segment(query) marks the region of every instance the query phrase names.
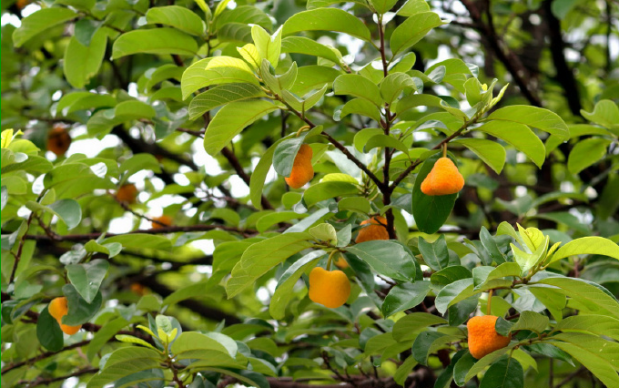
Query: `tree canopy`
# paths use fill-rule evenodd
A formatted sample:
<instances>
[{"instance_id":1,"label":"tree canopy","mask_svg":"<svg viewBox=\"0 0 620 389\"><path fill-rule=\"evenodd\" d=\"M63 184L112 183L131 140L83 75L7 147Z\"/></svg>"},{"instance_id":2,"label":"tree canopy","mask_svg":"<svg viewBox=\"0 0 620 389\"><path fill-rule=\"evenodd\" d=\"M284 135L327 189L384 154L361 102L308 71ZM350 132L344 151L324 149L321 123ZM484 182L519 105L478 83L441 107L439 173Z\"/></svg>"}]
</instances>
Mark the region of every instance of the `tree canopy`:
<instances>
[{"instance_id":1,"label":"tree canopy","mask_svg":"<svg viewBox=\"0 0 620 389\"><path fill-rule=\"evenodd\" d=\"M493 1L487 0L265 0L2 0L1 50L2 387L367 387L619 387L618 106L618 1L570 0Z\"/></svg>"}]
</instances>

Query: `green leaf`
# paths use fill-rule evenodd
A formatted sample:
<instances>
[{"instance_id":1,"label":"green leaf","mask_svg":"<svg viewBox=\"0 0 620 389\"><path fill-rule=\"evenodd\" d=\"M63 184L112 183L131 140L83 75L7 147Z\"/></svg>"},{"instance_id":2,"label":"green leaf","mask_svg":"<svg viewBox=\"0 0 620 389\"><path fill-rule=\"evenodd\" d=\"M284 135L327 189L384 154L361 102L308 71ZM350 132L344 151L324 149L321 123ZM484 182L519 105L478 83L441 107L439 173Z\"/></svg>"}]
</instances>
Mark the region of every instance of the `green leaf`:
<instances>
[{"instance_id":1,"label":"green leaf","mask_svg":"<svg viewBox=\"0 0 620 389\"><path fill-rule=\"evenodd\" d=\"M253 25L251 31L252 37L255 45L258 52L260 61L267 60L275 69L278 65L281 49L282 28L279 28L272 36L259 25Z\"/></svg>"},{"instance_id":2,"label":"green leaf","mask_svg":"<svg viewBox=\"0 0 620 389\"><path fill-rule=\"evenodd\" d=\"M113 96L105 94L98 94L90 92L74 92L63 96L56 107L56 112L61 114L63 117L73 112L91 108L112 107L117 104L116 100Z\"/></svg>"},{"instance_id":3,"label":"green leaf","mask_svg":"<svg viewBox=\"0 0 620 389\"><path fill-rule=\"evenodd\" d=\"M378 273L401 281L411 281L415 280L416 268L413 257L401 244L390 241L368 241L346 248L347 251L357 256L364 261Z\"/></svg>"},{"instance_id":4,"label":"green leaf","mask_svg":"<svg viewBox=\"0 0 620 389\"><path fill-rule=\"evenodd\" d=\"M403 362L398 368L394 374L394 381L399 385L404 386L404 383L414 367L417 365L417 361L410 354Z\"/></svg>"},{"instance_id":5,"label":"green leaf","mask_svg":"<svg viewBox=\"0 0 620 389\"><path fill-rule=\"evenodd\" d=\"M390 74L380 83L380 92L384 102L391 105L394 100L398 98L403 91L407 94L409 92L418 90L411 76L400 72L395 72Z\"/></svg>"},{"instance_id":6,"label":"green leaf","mask_svg":"<svg viewBox=\"0 0 620 389\"><path fill-rule=\"evenodd\" d=\"M549 324L549 317L530 311L525 311L521 312L520 316L517 322L511 327L510 332L515 332L521 330L529 330L535 332L539 334L543 332L547 328Z\"/></svg>"},{"instance_id":7,"label":"green leaf","mask_svg":"<svg viewBox=\"0 0 620 389\"><path fill-rule=\"evenodd\" d=\"M131 346L117 349L113 352L105 363L103 369L92 377L88 383L88 387L92 388L103 387L115 381L128 376L128 374L135 373L150 369L159 368L162 361L162 356L160 352L144 347Z\"/></svg>"},{"instance_id":8,"label":"green leaf","mask_svg":"<svg viewBox=\"0 0 620 389\"><path fill-rule=\"evenodd\" d=\"M298 137L293 137L285 139L277 144L273 157L273 165L276 172L283 177L289 177L291 174L294 162L299 150L304 142L306 134L302 134Z\"/></svg>"},{"instance_id":9,"label":"green leaf","mask_svg":"<svg viewBox=\"0 0 620 389\"><path fill-rule=\"evenodd\" d=\"M149 234L140 234L136 233L134 234L130 234L120 235L108 238L101 242L103 245L107 245L111 243L120 243L124 248L139 249L143 249L147 248L153 250L171 250L171 243L168 237Z\"/></svg>"},{"instance_id":10,"label":"green leaf","mask_svg":"<svg viewBox=\"0 0 620 389\"><path fill-rule=\"evenodd\" d=\"M552 358L558 359L566 362L572 366L574 366L574 362L570 356L570 355L561 350L549 343L535 343L528 346L524 346L524 349L531 353L535 353L543 355Z\"/></svg>"},{"instance_id":11,"label":"green leaf","mask_svg":"<svg viewBox=\"0 0 620 389\"><path fill-rule=\"evenodd\" d=\"M580 332L581 331L588 332L599 335L603 335L616 340L619 340L619 320L607 316L597 315L580 314L580 315L566 317L556 325L554 329L556 331L569 332L576 331Z\"/></svg>"},{"instance_id":12,"label":"green leaf","mask_svg":"<svg viewBox=\"0 0 620 389\"><path fill-rule=\"evenodd\" d=\"M381 122L381 114L379 108L373 103L365 99L359 98L353 98L334 110L334 120L339 121L351 114L357 114L372 118L378 123ZM366 128L356 133L356 138L357 140L357 135L366 130L379 130L377 129L370 129ZM377 134L384 132L380 129Z\"/></svg>"},{"instance_id":13,"label":"green leaf","mask_svg":"<svg viewBox=\"0 0 620 389\"><path fill-rule=\"evenodd\" d=\"M480 383L480 388L519 388L524 387L524 372L522 366L516 359L507 357L499 360L492 364L485 374Z\"/></svg>"},{"instance_id":14,"label":"green leaf","mask_svg":"<svg viewBox=\"0 0 620 389\"><path fill-rule=\"evenodd\" d=\"M135 154L121 163L119 170L124 173L123 178L123 182L134 174L142 170L149 170L155 173L160 173L161 169L159 161L151 154L145 153L139 153Z\"/></svg>"},{"instance_id":15,"label":"green leaf","mask_svg":"<svg viewBox=\"0 0 620 389\"><path fill-rule=\"evenodd\" d=\"M438 294L435 303L436 309L443 315L449 307L475 294L472 277L466 279L462 279L445 286Z\"/></svg>"},{"instance_id":16,"label":"green leaf","mask_svg":"<svg viewBox=\"0 0 620 389\"><path fill-rule=\"evenodd\" d=\"M173 28L156 28L144 30L135 30L122 34L114 43L112 53L112 60L117 59L129 55L139 54L139 53L160 55L173 54L194 56L198 49L195 39L184 33Z\"/></svg>"},{"instance_id":17,"label":"green leaf","mask_svg":"<svg viewBox=\"0 0 620 389\"><path fill-rule=\"evenodd\" d=\"M97 314L102 304L102 296L99 291L90 303L84 300L72 284L65 284L62 289L64 295L67 299L68 309L68 314L62 317L62 324L74 326L83 324L87 322Z\"/></svg>"},{"instance_id":18,"label":"green leaf","mask_svg":"<svg viewBox=\"0 0 620 389\"><path fill-rule=\"evenodd\" d=\"M247 66L244 67L236 66L238 64L231 63L231 66L217 66L207 68L214 58L207 58L196 62L187 68L183 74L181 82L182 98L185 100L193 93L199 89L213 85L235 83L249 83L258 85L257 79Z\"/></svg>"},{"instance_id":19,"label":"green leaf","mask_svg":"<svg viewBox=\"0 0 620 389\"><path fill-rule=\"evenodd\" d=\"M482 126L476 129L501 139L512 145L518 150L522 152L526 155L540 168L545 160L546 153L545 148L542 142L526 125L512 122L493 121L486 123Z\"/></svg>"},{"instance_id":20,"label":"green leaf","mask_svg":"<svg viewBox=\"0 0 620 389\"><path fill-rule=\"evenodd\" d=\"M272 22L268 15L260 9L252 5L238 5L233 9L228 9L224 12L215 20L216 24L216 29L220 29L224 25L228 23L234 23L258 25L269 31L273 28Z\"/></svg>"},{"instance_id":21,"label":"green leaf","mask_svg":"<svg viewBox=\"0 0 620 389\"><path fill-rule=\"evenodd\" d=\"M341 71L325 66L317 66L314 65L310 66L303 66L298 69L298 75L295 84L289 91L301 96L313 90L320 89L326 84L331 84L335 79L337 77L342 74Z\"/></svg>"},{"instance_id":22,"label":"green leaf","mask_svg":"<svg viewBox=\"0 0 620 389\"><path fill-rule=\"evenodd\" d=\"M146 14L146 20L148 24L160 24L170 26L193 35L200 36L204 34L205 27L201 19L198 15L186 8L172 5L173 6L156 7L150 8Z\"/></svg>"},{"instance_id":23,"label":"green leaf","mask_svg":"<svg viewBox=\"0 0 620 389\"><path fill-rule=\"evenodd\" d=\"M468 349L465 354L455 363L453 376L454 378L454 382L459 386L464 386L469 380L465 380L468 372L477 361L469 352Z\"/></svg>"},{"instance_id":24,"label":"green leaf","mask_svg":"<svg viewBox=\"0 0 620 389\"><path fill-rule=\"evenodd\" d=\"M506 153L504 148L496 142L488 140L471 138L461 139L453 140L451 143L462 144L475 154L498 174L500 174L503 169L506 158Z\"/></svg>"},{"instance_id":25,"label":"green leaf","mask_svg":"<svg viewBox=\"0 0 620 389\"><path fill-rule=\"evenodd\" d=\"M380 93L379 87L366 78L362 76L354 74L346 74L338 77L334 80L333 87L334 93L337 95L349 95L365 99L380 108L383 104Z\"/></svg>"},{"instance_id":26,"label":"green leaf","mask_svg":"<svg viewBox=\"0 0 620 389\"><path fill-rule=\"evenodd\" d=\"M398 1L399 0L370 0L370 2L375 10L376 11L381 14L385 14L387 12L391 10Z\"/></svg>"},{"instance_id":27,"label":"green leaf","mask_svg":"<svg viewBox=\"0 0 620 389\"><path fill-rule=\"evenodd\" d=\"M119 341L125 343L137 344L146 347L156 350L158 350L156 348L147 342L142 339L129 335L116 335L115 338Z\"/></svg>"},{"instance_id":28,"label":"green leaf","mask_svg":"<svg viewBox=\"0 0 620 389\"><path fill-rule=\"evenodd\" d=\"M437 271L446 268L449 262L449 255L447 245L445 241L445 237L443 234L433 242L426 242L421 236L419 239L418 247L426 264L434 270Z\"/></svg>"},{"instance_id":29,"label":"green leaf","mask_svg":"<svg viewBox=\"0 0 620 389\"><path fill-rule=\"evenodd\" d=\"M267 214L259 218L256 223L256 229L261 233L267 230L274 225L279 223L288 221L296 219L302 219L308 216L307 214L301 214L296 212L290 211L286 211L282 212L276 212Z\"/></svg>"},{"instance_id":30,"label":"green leaf","mask_svg":"<svg viewBox=\"0 0 620 389\"><path fill-rule=\"evenodd\" d=\"M620 363L620 356L619 358L620 350L619 345L617 342L597 336L589 334L577 333L564 333L560 334L556 334L553 339L564 341L595 353L616 368Z\"/></svg>"},{"instance_id":31,"label":"green leaf","mask_svg":"<svg viewBox=\"0 0 620 389\"><path fill-rule=\"evenodd\" d=\"M77 291L87 303L92 303L99 291L99 288L109 268L109 264L106 260L97 259L85 264L67 265L66 267L68 279L73 285Z\"/></svg>"},{"instance_id":32,"label":"green leaf","mask_svg":"<svg viewBox=\"0 0 620 389\"><path fill-rule=\"evenodd\" d=\"M329 181L327 182L323 182L313 185L304 191L303 200L306 206L310 207L321 201L340 196L347 195L358 194L359 191L357 185L348 182L334 181Z\"/></svg>"},{"instance_id":33,"label":"green leaf","mask_svg":"<svg viewBox=\"0 0 620 389\"><path fill-rule=\"evenodd\" d=\"M579 141L572 149L569 155L567 166L569 173L575 175L602 159L607 153L607 147L611 144L611 140L600 138L594 138L594 137Z\"/></svg>"},{"instance_id":34,"label":"green leaf","mask_svg":"<svg viewBox=\"0 0 620 389\"><path fill-rule=\"evenodd\" d=\"M168 306L173 305L181 301L189 299L195 297L202 296L211 284L207 280L188 285L177 290L172 293L165 298L162 303L162 306Z\"/></svg>"},{"instance_id":35,"label":"green leaf","mask_svg":"<svg viewBox=\"0 0 620 389\"><path fill-rule=\"evenodd\" d=\"M61 199L47 206L44 206L30 201L26 203L27 207L33 210L38 210L38 209L49 212L57 216L66 224L68 229L72 229L78 226L82 217L81 207L77 201L70 199Z\"/></svg>"},{"instance_id":36,"label":"green leaf","mask_svg":"<svg viewBox=\"0 0 620 389\"><path fill-rule=\"evenodd\" d=\"M365 214L370 213L370 203L368 199L360 197L347 197L342 199L338 202L338 206L339 210L348 210L358 212Z\"/></svg>"},{"instance_id":37,"label":"green leaf","mask_svg":"<svg viewBox=\"0 0 620 389\"><path fill-rule=\"evenodd\" d=\"M213 156L217 155L228 143L246 127L271 112L275 111L278 107L269 101L263 100L253 100L251 101L239 101L228 104L219 110L207 127L204 138L204 146L207 153Z\"/></svg>"},{"instance_id":38,"label":"green leaf","mask_svg":"<svg viewBox=\"0 0 620 389\"><path fill-rule=\"evenodd\" d=\"M287 233L253 244L246 249L240 260L235 266L231 272L232 276L228 281L226 285L226 291L229 299L233 297L255 282L255 280L292 255L312 246L311 239L313 238L308 233L300 232Z\"/></svg>"},{"instance_id":39,"label":"green leaf","mask_svg":"<svg viewBox=\"0 0 620 389\"><path fill-rule=\"evenodd\" d=\"M281 48L282 53L293 53L310 55L327 59L339 65L343 63L342 56L338 50L331 47L326 46L306 37L294 36L290 36L282 39Z\"/></svg>"},{"instance_id":40,"label":"green leaf","mask_svg":"<svg viewBox=\"0 0 620 389\"><path fill-rule=\"evenodd\" d=\"M443 24L444 24L437 14L433 12L419 12L408 18L397 27L392 34L390 40L390 46L393 54L395 55L411 47L421 40L430 30Z\"/></svg>"},{"instance_id":41,"label":"green leaf","mask_svg":"<svg viewBox=\"0 0 620 389\"><path fill-rule=\"evenodd\" d=\"M542 284L555 286L561 289L562 292L577 302L581 305L581 310L589 313L603 315L618 319L619 317L619 306L617 301L612 297L600 289L583 281L578 279L559 277L555 278L547 278L536 282L535 284Z\"/></svg>"},{"instance_id":42,"label":"green leaf","mask_svg":"<svg viewBox=\"0 0 620 389\"><path fill-rule=\"evenodd\" d=\"M541 261L545 259L545 257L548 247L550 237L546 236L545 243L541 244L536 251L530 254L521 250L511 243L510 246L516 263L518 263L521 268L523 272L527 272Z\"/></svg>"},{"instance_id":43,"label":"green leaf","mask_svg":"<svg viewBox=\"0 0 620 389\"><path fill-rule=\"evenodd\" d=\"M391 136L383 134L378 134L369 139L363 150L367 152L373 148L378 147L384 147L393 148L406 154L410 153L409 152L409 148L399 140Z\"/></svg>"},{"instance_id":44,"label":"green leaf","mask_svg":"<svg viewBox=\"0 0 620 389\"><path fill-rule=\"evenodd\" d=\"M439 287L443 287L454 282L462 279L471 278L472 274L470 270L463 266L450 266L433 273L430 279L433 286ZM474 276L474 283L476 279Z\"/></svg>"},{"instance_id":45,"label":"green leaf","mask_svg":"<svg viewBox=\"0 0 620 389\"><path fill-rule=\"evenodd\" d=\"M619 117L619 110L617 105L612 100L601 100L596 104L593 112L586 112L585 110L581 110L581 114L587 119L608 129L618 135Z\"/></svg>"},{"instance_id":46,"label":"green leaf","mask_svg":"<svg viewBox=\"0 0 620 389\"><path fill-rule=\"evenodd\" d=\"M285 315L285 310L289 302L294 296L293 289L297 281L302 274L307 272L311 268L315 267L321 256L325 255L325 252L318 250L320 251L314 251L304 256L296 261L283 273L278 282L278 284L271 299L269 307L269 312L274 319L279 320L283 319Z\"/></svg>"},{"instance_id":47,"label":"green leaf","mask_svg":"<svg viewBox=\"0 0 620 389\"><path fill-rule=\"evenodd\" d=\"M568 139L569 135L568 128L560 116L546 109L532 106L514 105L516 106L509 106L498 109L488 116L488 120L495 120L513 122L533 127L557 136L564 140Z\"/></svg>"},{"instance_id":48,"label":"green leaf","mask_svg":"<svg viewBox=\"0 0 620 389\"><path fill-rule=\"evenodd\" d=\"M483 266L474 268L473 275L474 273L474 280L475 290L480 290L487 289L491 282L506 277L517 277L521 276L522 272L521 268L517 262L505 262L494 268L490 266Z\"/></svg>"},{"instance_id":49,"label":"green leaf","mask_svg":"<svg viewBox=\"0 0 620 389\"><path fill-rule=\"evenodd\" d=\"M108 341L118 333L122 328L126 327L129 323L125 318L121 317L117 317L103 325L95 334L88 346L87 355L89 361L93 361L93 360L101 350Z\"/></svg>"},{"instance_id":50,"label":"green leaf","mask_svg":"<svg viewBox=\"0 0 620 389\"><path fill-rule=\"evenodd\" d=\"M16 47L21 47L25 42L48 29L57 25L65 23L77 16L76 12L68 8L62 7L53 7L51 8L43 8L22 19L20 27L14 30L13 35L13 41Z\"/></svg>"},{"instance_id":51,"label":"green leaf","mask_svg":"<svg viewBox=\"0 0 620 389\"><path fill-rule=\"evenodd\" d=\"M260 87L253 84L245 83L233 83L222 85L208 90L198 95L190 101L189 110L189 114L190 120L194 120L211 110L218 107L232 102L262 97L266 96Z\"/></svg>"},{"instance_id":52,"label":"green leaf","mask_svg":"<svg viewBox=\"0 0 620 389\"><path fill-rule=\"evenodd\" d=\"M614 366L613 366L605 359L598 355L597 351L593 351L577 346L578 345L562 342L553 342L553 345L566 352L588 369L609 388L619 387L619 378Z\"/></svg>"},{"instance_id":53,"label":"green leaf","mask_svg":"<svg viewBox=\"0 0 620 389\"><path fill-rule=\"evenodd\" d=\"M45 307L41 312L38 318L36 331L38 340L43 347L49 351L54 352L60 351L64 345L63 333L57 321L49 314L48 307Z\"/></svg>"},{"instance_id":54,"label":"green leaf","mask_svg":"<svg viewBox=\"0 0 620 389\"><path fill-rule=\"evenodd\" d=\"M439 324L447 324L446 320L438 316L427 313L419 312L414 312L403 317L396 322L392 331L392 335L396 341L403 342L413 340L416 335L417 330Z\"/></svg>"},{"instance_id":55,"label":"green leaf","mask_svg":"<svg viewBox=\"0 0 620 389\"><path fill-rule=\"evenodd\" d=\"M371 38L370 32L363 22L350 13L340 9L334 8L320 8L297 13L290 17L283 25L283 36L291 35L297 32L321 30L326 31L342 32L369 42Z\"/></svg>"},{"instance_id":56,"label":"green leaf","mask_svg":"<svg viewBox=\"0 0 620 389\"><path fill-rule=\"evenodd\" d=\"M587 237L581 238L569 242L559 248L551 258L550 263L575 255L605 255L614 258L618 260L620 248L617 244L610 240L600 237Z\"/></svg>"},{"instance_id":57,"label":"green leaf","mask_svg":"<svg viewBox=\"0 0 620 389\"><path fill-rule=\"evenodd\" d=\"M412 347L412 356L420 365L427 365L428 357L431 354L443 348L447 347L447 344L463 339L461 335L449 335L434 331L424 331L417 336Z\"/></svg>"},{"instance_id":58,"label":"green leaf","mask_svg":"<svg viewBox=\"0 0 620 389\"><path fill-rule=\"evenodd\" d=\"M327 223L321 223L316 226L309 229L308 232L317 242L326 242L333 245L337 243L338 239L337 233L335 229L331 224Z\"/></svg>"},{"instance_id":59,"label":"green leaf","mask_svg":"<svg viewBox=\"0 0 620 389\"><path fill-rule=\"evenodd\" d=\"M283 137L273 144L264 152L250 177L250 199L253 206L260 210L262 210L261 196L267 175L272 165L273 155L278 144L283 141Z\"/></svg>"},{"instance_id":60,"label":"green leaf","mask_svg":"<svg viewBox=\"0 0 620 389\"><path fill-rule=\"evenodd\" d=\"M133 100L129 100L119 103L114 109L100 110L91 116L87 123L87 128L90 135L97 135L102 136L106 134L115 126L126 122L145 118L150 119L156 116L155 111L152 106L141 101Z\"/></svg>"},{"instance_id":61,"label":"green leaf","mask_svg":"<svg viewBox=\"0 0 620 389\"><path fill-rule=\"evenodd\" d=\"M424 300L430 289L430 281L417 281L412 284L408 283L399 284L393 287L385 298L381 310L384 316L387 317L394 315L396 313L412 308L420 304Z\"/></svg>"},{"instance_id":62,"label":"green leaf","mask_svg":"<svg viewBox=\"0 0 620 389\"><path fill-rule=\"evenodd\" d=\"M82 88L87 85L90 79L98 74L106 50L107 42L107 33L100 29L93 36L89 46L86 46L79 42L75 35L71 38L65 52L63 67L63 71L66 79L74 88Z\"/></svg>"},{"instance_id":63,"label":"green leaf","mask_svg":"<svg viewBox=\"0 0 620 389\"><path fill-rule=\"evenodd\" d=\"M421 12L426 12L430 10L430 8L426 0L408 0L397 12L397 14L403 17L409 17Z\"/></svg>"},{"instance_id":64,"label":"green leaf","mask_svg":"<svg viewBox=\"0 0 620 389\"><path fill-rule=\"evenodd\" d=\"M428 196L421 192L420 188L423 181L430 172L440 155L437 155L426 160L422 166L416 178L412 194L412 207L414 219L417 227L420 231L430 234L434 233L441 228L451 213L458 194L439 196Z\"/></svg>"},{"instance_id":65,"label":"green leaf","mask_svg":"<svg viewBox=\"0 0 620 389\"><path fill-rule=\"evenodd\" d=\"M495 351L487 355L475 362L467 372L465 376L461 382L465 383L467 382L483 370L487 365L491 364L506 354L510 350L512 349L512 346L508 346L503 348Z\"/></svg>"}]
</instances>

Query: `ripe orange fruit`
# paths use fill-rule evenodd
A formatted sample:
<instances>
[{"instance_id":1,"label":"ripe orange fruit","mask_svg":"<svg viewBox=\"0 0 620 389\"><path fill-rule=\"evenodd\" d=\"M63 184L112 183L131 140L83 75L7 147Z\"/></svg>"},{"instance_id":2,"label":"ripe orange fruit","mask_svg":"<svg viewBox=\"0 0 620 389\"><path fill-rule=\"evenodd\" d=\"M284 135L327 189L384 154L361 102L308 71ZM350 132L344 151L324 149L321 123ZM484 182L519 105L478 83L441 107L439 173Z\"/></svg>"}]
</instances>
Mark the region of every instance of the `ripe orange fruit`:
<instances>
[{"instance_id":1,"label":"ripe orange fruit","mask_svg":"<svg viewBox=\"0 0 620 389\"><path fill-rule=\"evenodd\" d=\"M60 156L64 155L70 146L72 140L69 134L64 126L57 124L53 128L48 134L47 145L47 150L52 151L56 156Z\"/></svg>"},{"instance_id":2,"label":"ripe orange fruit","mask_svg":"<svg viewBox=\"0 0 620 389\"><path fill-rule=\"evenodd\" d=\"M338 258L334 263L337 267L341 269L345 269L349 267L349 265L343 256L338 256Z\"/></svg>"},{"instance_id":3,"label":"ripe orange fruit","mask_svg":"<svg viewBox=\"0 0 620 389\"><path fill-rule=\"evenodd\" d=\"M432 169L421 184L421 191L428 196L437 196L454 194L459 192L464 187L464 179L451 159L443 156L436 161Z\"/></svg>"},{"instance_id":4,"label":"ripe orange fruit","mask_svg":"<svg viewBox=\"0 0 620 389\"><path fill-rule=\"evenodd\" d=\"M465 184L463 177L454 163L450 158L443 157L438 159L437 161L422 183L420 189L426 196L442 196L457 193L462 189Z\"/></svg>"},{"instance_id":5,"label":"ripe orange fruit","mask_svg":"<svg viewBox=\"0 0 620 389\"><path fill-rule=\"evenodd\" d=\"M136 282L131 284L130 289L132 292L140 296L145 296L143 295L147 294L147 290L145 286L141 284Z\"/></svg>"},{"instance_id":6,"label":"ripe orange fruit","mask_svg":"<svg viewBox=\"0 0 620 389\"><path fill-rule=\"evenodd\" d=\"M286 183L292 188L297 189L302 187L314 177L314 171L311 163L312 155L313 155L312 148L306 144L302 144L294 160L293 167L290 176L285 178Z\"/></svg>"},{"instance_id":7,"label":"ripe orange fruit","mask_svg":"<svg viewBox=\"0 0 620 389\"><path fill-rule=\"evenodd\" d=\"M138 191L134 184L125 184L118 189L116 195L117 200L122 202L131 203L129 204L135 203L137 197Z\"/></svg>"},{"instance_id":8,"label":"ripe orange fruit","mask_svg":"<svg viewBox=\"0 0 620 389\"><path fill-rule=\"evenodd\" d=\"M468 335L468 342L469 350L472 356L477 359L482 358L492 352L507 346L510 342L510 338L496 333L495 326L498 316L486 315L471 318L467 323Z\"/></svg>"},{"instance_id":9,"label":"ripe orange fruit","mask_svg":"<svg viewBox=\"0 0 620 389\"><path fill-rule=\"evenodd\" d=\"M72 335L76 333L81 329L81 325L73 326L62 324L62 319L68 312L68 305L66 297L59 297L52 300L48 306L48 310L51 316L56 319L61 329L65 334Z\"/></svg>"},{"instance_id":10,"label":"ripe orange fruit","mask_svg":"<svg viewBox=\"0 0 620 389\"><path fill-rule=\"evenodd\" d=\"M368 241L377 240L389 240L389 234L387 228L387 218L379 216L376 216L364 221L360 224L363 226L368 225L360 230L355 241L356 243L360 243Z\"/></svg>"},{"instance_id":11,"label":"ripe orange fruit","mask_svg":"<svg viewBox=\"0 0 620 389\"><path fill-rule=\"evenodd\" d=\"M161 216L153 218L153 222L151 224L153 229L161 228L164 227L172 225L172 218L169 216L165 215L161 215Z\"/></svg>"},{"instance_id":12,"label":"ripe orange fruit","mask_svg":"<svg viewBox=\"0 0 620 389\"><path fill-rule=\"evenodd\" d=\"M323 305L328 308L337 308L343 305L349 299L351 288L349 280L345 273L339 270L328 271L320 267L316 267L310 272L309 279L309 297L312 301Z\"/></svg>"},{"instance_id":13,"label":"ripe orange fruit","mask_svg":"<svg viewBox=\"0 0 620 389\"><path fill-rule=\"evenodd\" d=\"M30 2L30 0L17 0L16 5L17 9L20 10L21 10L27 6Z\"/></svg>"}]
</instances>

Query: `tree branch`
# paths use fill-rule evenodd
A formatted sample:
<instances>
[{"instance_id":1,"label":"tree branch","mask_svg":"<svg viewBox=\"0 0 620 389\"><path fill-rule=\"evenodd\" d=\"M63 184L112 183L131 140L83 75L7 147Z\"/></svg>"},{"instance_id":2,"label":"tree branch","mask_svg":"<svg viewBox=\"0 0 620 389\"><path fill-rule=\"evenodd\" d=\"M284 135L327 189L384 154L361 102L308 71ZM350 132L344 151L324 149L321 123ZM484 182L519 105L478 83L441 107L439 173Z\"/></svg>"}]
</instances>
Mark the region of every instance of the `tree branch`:
<instances>
[{"instance_id":1,"label":"tree branch","mask_svg":"<svg viewBox=\"0 0 620 389\"><path fill-rule=\"evenodd\" d=\"M492 14L489 9L489 4L486 0L485 13L488 20L488 25L483 22L481 13L476 4L480 4L471 0L460 0L469 12L471 17L474 22L476 27L487 39L491 48L497 57L512 76L525 98L534 106L542 107L542 103L539 97L533 92L529 88L528 82L525 78L526 71L518 57L512 52L498 35L493 24ZM501 48L503 45L506 49Z\"/></svg>"},{"instance_id":2,"label":"tree branch","mask_svg":"<svg viewBox=\"0 0 620 389\"><path fill-rule=\"evenodd\" d=\"M550 40L549 47L556 72L556 80L564 90L564 94L571 112L576 116L580 116L581 107L580 95L576 79L572 70L569 66L564 55L564 49L566 45L562 36L561 26L560 22L553 13L551 8L552 4L552 0L545 0L543 4L548 28L548 32Z\"/></svg>"},{"instance_id":3,"label":"tree branch","mask_svg":"<svg viewBox=\"0 0 620 389\"><path fill-rule=\"evenodd\" d=\"M219 225L195 225L193 226L171 226L154 229L140 230L131 231L126 233L118 234L110 233L106 234L106 237L120 236L134 234L163 234L179 232L198 232L216 230L221 230L238 233L246 237L258 234L257 230L241 229L234 227ZM24 235L25 239L40 241L50 241L54 240L59 241L72 241L76 242L87 241L99 238L102 233L97 231L96 233L78 234L58 235L56 239L54 239L46 235Z\"/></svg>"}]
</instances>

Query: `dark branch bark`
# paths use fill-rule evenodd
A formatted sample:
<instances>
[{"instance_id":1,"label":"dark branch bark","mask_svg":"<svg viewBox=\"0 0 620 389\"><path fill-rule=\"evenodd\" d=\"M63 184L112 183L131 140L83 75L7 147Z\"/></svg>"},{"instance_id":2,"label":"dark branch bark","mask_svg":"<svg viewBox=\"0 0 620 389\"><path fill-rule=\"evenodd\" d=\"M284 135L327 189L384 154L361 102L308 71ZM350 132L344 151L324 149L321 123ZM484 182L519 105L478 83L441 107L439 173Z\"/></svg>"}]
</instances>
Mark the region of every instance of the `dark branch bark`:
<instances>
[{"instance_id":1,"label":"dark branch bark","mask_svg":"<svg viewBox=\"0 0 620 389\"><path fill-rule=\"evenodd\" d=\"M564 55L564 49L566 45L563 38L562 34L560 21L556 18L551 9L552 1L546 0L543 4L545 12L545 17L549 31L548 32L550 40L549 47L556 72L556 80L564 90L564 94L571 112L576 116L580 116L580 112L582 108L580 100L580 95L576 79L572 70L569 66Z\"/></svg>"},{"instance_id":2,"label":"dark branch bark","mask_svg":"<svg viewBox=\"0 0 620 389\"><path fill-rule=\"evenodd\" d=\"M481 11L478 7L479 2L475 2L471 0L460 0L469 12L472 19L480 32L488 41L490 47L496 56L509 72L525 98L534 106L542 107L542 103L539 97L530 89L528 81L525 77L527 73L520 60L506 45L498 35L493 24L492 16L487 3L485 12L488 24L483 21Z\"/></svg>"}]
</instances>

